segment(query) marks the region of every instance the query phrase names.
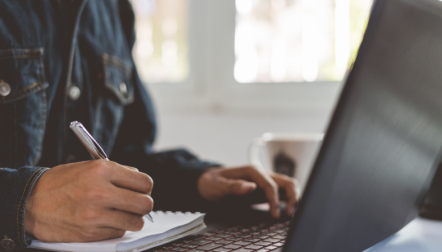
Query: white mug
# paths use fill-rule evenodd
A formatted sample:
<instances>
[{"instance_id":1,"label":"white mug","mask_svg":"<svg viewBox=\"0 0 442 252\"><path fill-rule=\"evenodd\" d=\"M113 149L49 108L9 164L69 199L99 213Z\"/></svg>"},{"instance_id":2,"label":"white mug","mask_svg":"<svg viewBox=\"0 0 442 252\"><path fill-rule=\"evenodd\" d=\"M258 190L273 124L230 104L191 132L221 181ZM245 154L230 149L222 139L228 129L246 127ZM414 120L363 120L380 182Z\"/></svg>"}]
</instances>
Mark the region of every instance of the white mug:
<instances>
[{"instance_id":1,"label":"white mug","mask_svg":"<svg viewBox=\"0 0 442 252\"><path fill-rule=\"evenodd\" d=\"M317 154L322 143L323 135L322 133L264 133L261 137L254 139L249 151L250 162L254 165L261 169L270 170L274 172L283 174L294 178L297 180L300 193L302 193L307 182L314 162ZM266 157L269 164L265 165L261 161L260 154L262 148L265 148Z\"/></svg>"}]
</instances>

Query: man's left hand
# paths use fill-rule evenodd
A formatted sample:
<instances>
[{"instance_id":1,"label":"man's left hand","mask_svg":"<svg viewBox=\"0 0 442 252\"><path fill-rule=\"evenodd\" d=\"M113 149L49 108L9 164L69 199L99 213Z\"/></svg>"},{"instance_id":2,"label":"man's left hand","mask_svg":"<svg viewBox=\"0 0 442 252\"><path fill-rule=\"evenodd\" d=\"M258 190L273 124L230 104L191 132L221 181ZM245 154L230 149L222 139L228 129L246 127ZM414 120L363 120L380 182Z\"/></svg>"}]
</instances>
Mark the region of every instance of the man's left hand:
<instances>
[{"instance_id":1,"label":"man's left hand","mask_svg":"<svg viewBox=\"0 0 442 252\"><path fill-rule=\"evenodd\" d=\"M201 175L198 182L198 190L202 197L210 201L217 201L229 195L245 195L253 191L258 187L264 190L270 206L271 213L274 218L278 218L280 217L278 188L284 188L288 198L287 207L286 207L288 215L292 215L297 201L297 195L296 182L294 179L287 176L271 172L263 171L251 165L246 166L226 168L218 168L210 169Z\"/></svg>"}]
</instances>

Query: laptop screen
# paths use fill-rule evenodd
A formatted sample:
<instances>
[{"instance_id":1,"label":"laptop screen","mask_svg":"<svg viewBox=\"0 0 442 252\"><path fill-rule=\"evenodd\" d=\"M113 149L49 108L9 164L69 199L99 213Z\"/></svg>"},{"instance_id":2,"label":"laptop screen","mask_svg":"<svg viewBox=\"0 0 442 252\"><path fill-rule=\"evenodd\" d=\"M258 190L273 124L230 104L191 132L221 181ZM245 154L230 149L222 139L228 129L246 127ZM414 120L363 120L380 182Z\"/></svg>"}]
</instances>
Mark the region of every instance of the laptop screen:
<instances>
[{"instance_id":1,"label":"laptop screen","mask_svg":"<svg viewBox=\"0 0 442 252\"><path fill-rule=\"evenodd\" d=\"M442 144L442 2L431 0L378 0L374 5L366 33L354 65L348 77L332 118L305 192L293 220L284 251L363 251L396 232L417 216L419 207L437 166Z\"/></svg>"}]
</instances>

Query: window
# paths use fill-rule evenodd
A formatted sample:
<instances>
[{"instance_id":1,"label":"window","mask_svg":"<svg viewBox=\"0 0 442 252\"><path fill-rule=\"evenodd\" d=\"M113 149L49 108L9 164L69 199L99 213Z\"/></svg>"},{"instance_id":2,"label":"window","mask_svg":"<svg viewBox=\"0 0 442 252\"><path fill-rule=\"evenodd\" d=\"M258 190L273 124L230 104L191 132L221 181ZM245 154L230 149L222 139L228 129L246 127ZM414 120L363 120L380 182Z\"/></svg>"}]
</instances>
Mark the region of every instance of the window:
<instances>
[{"instance_id":1,"label":"window","mask_svg":"<svg viewBox=\"0 0 442 252\"><path fill-rule=\"evenodd\" d=\"M163 0L159 1L151 0L131 0L136 16L136 32L137 38L133 53L135 61L138 67L139 73L142 79L148 82L158 83L163 82L177 82L185 80L188 76L188 69L189 71L187 52L188 54L187 37L187 1L183 0L178 1L170 0Z\"/></svg>"},{"instance_id":2,"label":"window","mask_svg":"<svg viewBox=\"0 0 442 252\"><path fill-rule=\"evenodd\" d=\"M348 63L351 55L356 53L360 43L370 8L370 1L364 0L236 0L236 9L235 54L236 58L234 72L236 81L244 83L257 82L287 82L338 81L342 79L348 67Z\"/></svg>"},{"instance_id":3,"label":"window","mask_svg":"<svg viewBox=\"0 0 442 252\"><path fill-rule=\"evenodd\" d=\"M341 87L341 82L349 65L356 54L366 25L372 0L131 0L135 9L137 40L133 53L141 77L148 85L160 110L165 108L182 111L187 108L194 108L220 111L246 109L242 111L255 111L259 108L279 111L284 110L321 111L327 114L333 106Z\"/></svg>"}]
</instances>

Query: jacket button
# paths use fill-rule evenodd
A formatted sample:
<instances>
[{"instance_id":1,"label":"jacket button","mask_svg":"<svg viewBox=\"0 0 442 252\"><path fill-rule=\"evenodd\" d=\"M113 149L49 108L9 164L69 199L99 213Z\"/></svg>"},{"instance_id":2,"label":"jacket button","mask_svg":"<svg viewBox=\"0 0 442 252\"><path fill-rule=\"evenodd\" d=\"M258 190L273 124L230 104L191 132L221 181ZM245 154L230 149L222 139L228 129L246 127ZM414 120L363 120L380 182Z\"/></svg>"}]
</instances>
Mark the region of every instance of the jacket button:
<instances>
[{"instance_id":1,"label":"jacket button","mask_svg":"<svg viewBox=\"0 0 442 252\"><path fill-rule=\"evenodd\" d=\"M3 81L0 81L0 95L5 97L6 96L10 94L11 90L11 86L7 83Z\"/></svg>"},{"instance_id":2,"label":"jacket button","mask_svg":"<svg viewBox=\"0 0 442 252\"><path fill-rule=\"evenodd\" d=\"M121 84L120 82L119 89L120 87L120 92L124 95L128 94L127 93L127 86L123 81Z\"/></svg>"},{"instance_id":3,"label":"jacket button","mask_svg":"<svg viewBox=\"0 0 442 252\"><path fill-rule=\"evenodd\" d=\"M80 89L76 86L72 85L74 86L70 86L68 91L68 95L70 99L70 100L75 101L80 97L81 93Z\"/></svg>"},{"instance_id":4,"label":"jacket button","mask_svg":"<svg viewBox=\"0 0 442 252\"><path fill-rule=\"evenodd\" d=\"M12 251L16 246L15 242L11 239L6 236L3 237L5 238L0 241L0 245L2 248L7 250L8 251Z\"/></svg>"}]
</instances>

